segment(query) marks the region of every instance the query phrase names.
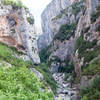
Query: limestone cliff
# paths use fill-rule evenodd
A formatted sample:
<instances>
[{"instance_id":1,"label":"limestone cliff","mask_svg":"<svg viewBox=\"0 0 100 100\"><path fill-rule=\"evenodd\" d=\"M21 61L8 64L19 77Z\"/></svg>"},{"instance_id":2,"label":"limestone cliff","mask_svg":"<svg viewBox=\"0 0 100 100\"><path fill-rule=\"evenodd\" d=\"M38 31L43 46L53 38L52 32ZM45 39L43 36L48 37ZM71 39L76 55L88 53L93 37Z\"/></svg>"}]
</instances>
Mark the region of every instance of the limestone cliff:
<instances>
[{"instance_id":1,"label":"limestone cliff","mask_svg":"<svg viewBox=\"0 0 100 100\"><path fill-rule=\"evenodd\" d=\"M71 0L65 1L67 3L64 3L64 1L61 3L60 0L53 0L47 7L44 11L42 17L42 21L43 34L39 41L40 48L41 50L41 42L43 46L44 47L49 44L50 44L47 48L43 49L40 53L40 55L42 55L41 61L47 60L47 63L50 67L50 69L53 74L57 72L70 73L71 73L72 77L70 81L73 82L76 80L80 80L79 84L76 84L75 88L77 92L78 88L80 91L81 86L89 86L91 80L93 80L93 78L99 75L100 75L100 68L99 70L100 62L99 64L100 58L100 0ZM72 96L72 100L78 100L78 98L74 96ZM62 3L65 4L66 5L62 7L61 5ZM58 2L60 2L60 6L59 4ZM51 10L52 8L52 12ZM57 9L57 13L56 11Z\"/></svg>"},{"instance_id":2,"label":"limestone cliff","mask_svg":"<svg viewBox=\"0 0 100 100\"><path fill-rule=\"evenodd\" d=\"M30 58L34 63L40 63L40 60L38 54L37 42L35 34L34 22L34 18L30 13L28 10L23 7L17 7L13 5L8 5L2 4L2 3L1 1L0 8L0 42L2 42L8 44L9 46L13 46L17 48L19 50L26 52Z\"/></svg>"}]
</instances>

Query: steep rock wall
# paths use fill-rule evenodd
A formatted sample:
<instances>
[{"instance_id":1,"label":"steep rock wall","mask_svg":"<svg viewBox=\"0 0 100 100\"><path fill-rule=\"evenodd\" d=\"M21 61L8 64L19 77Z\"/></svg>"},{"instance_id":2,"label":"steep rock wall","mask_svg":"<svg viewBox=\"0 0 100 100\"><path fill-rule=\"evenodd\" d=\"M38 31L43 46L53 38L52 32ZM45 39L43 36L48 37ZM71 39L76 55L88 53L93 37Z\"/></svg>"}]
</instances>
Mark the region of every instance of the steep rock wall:
<instances>
[{"instance_id":1,"label":"steep rock wall","mask_svg":"<svg viewBox=\"0 0 100 100\"><path fill-rule=\"evenodd\" d=\"M60 12L61 11L70 5L70 1L68 0L52 0L51 2L46 8L43 12L41 16L42 20L42 25L43 35L40 37L39 42L38 44L40 49L44 48L51 43L52 40L54 36L54 31L52 29L52 19L57 16Z\"/></svg>"},{"instance_id":2,"label":"steep rock wall","mask_svg":"<svg viewBox=\"0 0 100 100\"><path fill-rule=\"evenodd\" d=\"M35 33L34 23L32 24L31 25L27 18L33 19L33 17L28 10L27 11L24 7L20 8L11 6L10 5L6 6L1 4L0 7L0 42L2 42L8 44L9 46L13 46L17 48L19 50L26 52L31 59L34 63L40 63L40 59L38 55L38 51L37 42L36 38Z\"/></svg>"}]
</instances>

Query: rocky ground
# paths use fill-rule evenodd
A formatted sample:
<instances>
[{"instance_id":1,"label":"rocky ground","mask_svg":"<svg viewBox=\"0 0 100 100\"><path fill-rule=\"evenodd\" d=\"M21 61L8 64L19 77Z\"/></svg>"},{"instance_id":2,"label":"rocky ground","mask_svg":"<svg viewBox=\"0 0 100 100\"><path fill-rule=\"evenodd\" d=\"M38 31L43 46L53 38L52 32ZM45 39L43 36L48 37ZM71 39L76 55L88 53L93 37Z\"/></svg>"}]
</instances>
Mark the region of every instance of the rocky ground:
<instances>
[{"instance_id":1,"label":"rocky ground","mask_svg":"<svg viewBox=\"0 0 100 100\"><path fill-rule=\"evenodd\" d=\"M58 84L57 95L55 98L55 100L71 100L71 97L77 92L74 91L72 91L74 90L70 88L70 83L69 83L64 80L65 74L63 73L54 73L53 76L57 83Z\"/></svg>"}]
</instances>

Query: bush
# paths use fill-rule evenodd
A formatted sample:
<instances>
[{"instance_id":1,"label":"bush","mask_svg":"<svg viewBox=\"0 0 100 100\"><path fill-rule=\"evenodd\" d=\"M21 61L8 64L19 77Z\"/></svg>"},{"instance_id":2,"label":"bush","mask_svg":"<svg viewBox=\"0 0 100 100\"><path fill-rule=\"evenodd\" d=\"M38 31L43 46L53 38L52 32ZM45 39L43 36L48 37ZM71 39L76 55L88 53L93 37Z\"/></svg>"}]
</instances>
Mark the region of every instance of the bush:
<instances>
[{"instance_id":1,"label":"bush","mask_svg":"<svg viewBox=\"0 0 100 100\"><path fill-rule=\"evenodd\" d=\"M34 24L34 18L28 17L27 16L27 20L31 26L32 25Z\"/></svg>"},{"instance_id":2,"label":"bush","mask_svg":"<svg viewBox=\"0 0 100 100\"><path fill-rule=\"evenodd\" d=\"M18 52L16 48L12 47L8 47L7 45L0 43L0 60L10 63L11 65L17 67L15 68L25 67L30 68L28 67L33 67L43 74L44 78L45 81L50 85L54 92L55 94L56 92L56 87L57 87L56 83L53 78L50 72L49 71L48 66L47 68L46 64L39 65L41 66L39 67L35 66L37 67L35 67L32 62L28 61L26 62L21 59L19 59L13 56L14 55L17 53L17 55L18 55L22 54Z\"/></svg>"},{"instance_id":3,"label":"bush","mask_svg":"<svg viewBox=\"0 0 100 100\"><path fill-rule=\"evenodd\" d=\"M57 87L57 83L56 82L52 76L52 75L49 70L48 66L44 63L43 62L40 66L41 71L44 77L44 78L49 86L50 86L54 93L55 95L56 93Z\"/></svg>"},{"instance_id":4,"label":"bush","mask_svg":"<svg viewBox=\"0 0 100 100\"><path fill-rule=\"evenodd\" d=\"M10 5L18 7L22 7L23 5L22 1L20 0L3 0L0 2L4 5Z\"/></svg>"},{"instance_id":5,"label":"bush","mask_svg":"<svg viewBox=\"0 0 100 100\"><path fill-rule=\"evenodd\" d=\"M81 88L81 93L82 99L80 100L100 100L100 77L96 77L98 78L94 79L90 86L91 87L87 87Z\"/></svg>"},{"instance_id":6,"label":"bush","mask_svg":"<svg viewBox=\"0 0 100 100\"><path fill-rule=\"evenodd\" d=\"M85 10L85 6L83 4L84 0L79 1L81 2L77 2L73 3L72 8L72 12L75 16L82 10L84 14Z\"/></svg>"},{"instance_id":7,"label":"bush","mask_svg":"<svg viewBox=\"0 0 100 100\"><path fill-rule=\"evenodd\" d=\"M100 58L97 59L92 62L92 64L91 64L84 69L83 71L83 75L93 75L100 74Z\"/></svg>"},{"instance_id":8,"label":"bush","mask_svg":"<svg viewBox=\"0 0 100 100\"><path fill-rule=\"evenodd\" d=\"M82 41L84 42L80 44L82 45L80 45L78 51L79 49L79 58L85 57L83 58L85 58L85 62L89 62L90 61L97 56L98 56L99 52L99 46L96 46L97 42L97 40L95 40L91 42L87 41ZM95 49L91 51L92 50L87 51L87 49L90 49L93 48Z\"/></svg>"},{"instance_id":9,"label":"bush","mask_svg":"<svg viewBox=\"0 0 100 100\"><path fill-rule=\"evenodd\" d=\"M96 13L95 10L91 15L91 21L93 24L96 20L96 19L100 17L100 11L99 13L100 8L100 4L97 8L97 9Z\"/></svg>"},{"instance_id":10,"label":"bush","mask_svg":"<svg viewBox=\"0 0 100 100\"><path fill-rule=\"evenodd\" d=\"M18 68L14 66L12 68L6 69L2 66L0 66L0 99L3 100L34 100L32 99L36 100L40 100L38 99L45 100L53 100L53 94L47 91L43 83L39 81L33 73L34 72L30 72L26 67L22 67ZM44 88L44 92L40 89Z\"/></svg>"},{"instance_id":11,"label":"bush","mask_svg":"<svg viewBox=\"0 0 100 100\"><path fill-rule=\"evenodd\" d=\"M80 36L76 41L75 46L75 50L73 51L75 51L81 46L84 41L83 36Z\"/></svg>"},{"instance_id":12,"label":"bush","mask_svg":"<svg viewBox=\"0 0 100 100\"><path fill-rule=\"evenodd\" d=\"M70 24L66 24L61 26L58 33L55 35L54 40L57 40L55 39L62 41L64 41L66 38L67 40L72 36L74 36L74 32L76 28L76 24L74 23Z\"/></svg>"},{"instance_id":13,"label":"bush","mask_svg":"<svg viewBox=\"0 0 100 100\"><path fill-rule=\"evenodd\" d=\"M47 47L41 50L40 54L39 52L41 62L45 62L46 63L51 53L49 50L50 48L50 46Z\"/></svg>"}]
</instances>

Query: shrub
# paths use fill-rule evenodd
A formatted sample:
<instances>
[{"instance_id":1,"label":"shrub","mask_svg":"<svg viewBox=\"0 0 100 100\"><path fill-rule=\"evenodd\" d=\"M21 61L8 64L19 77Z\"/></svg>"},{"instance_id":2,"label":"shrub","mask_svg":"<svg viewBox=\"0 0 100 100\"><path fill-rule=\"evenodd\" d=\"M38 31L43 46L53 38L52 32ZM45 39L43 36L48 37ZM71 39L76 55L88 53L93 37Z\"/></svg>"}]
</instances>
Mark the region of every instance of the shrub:
<instances>
[{"instance_id":1,"label":"shrub","mask_svg":"<svg viewBox=\"0 0 100 100\"><path fill-rule=\"evenodd\" d=\"M32 25L34 24L34 18L28 17L27 16L27 20L31 26Z\"/></svg>"},{"instance_id":2,"label":"shrub","mask_svg":"<svg viewBox=\"0 0 100 100\"><path fill-rule=\"evenodd\" d=\"M83 75L93 75L100 74L100 58L97 59L92 62L92 64L91 64L84 69L83 71Z\"/></svg>"},{"instance_id":3,"label":"shrub","mask_svg":"<svg viewBox=\"0 0 100 100\"><path fill-rule=\"evenodd\" d=\"M10 5L18 7L22 7L23 5L22 1L20 0L3 0L0 2L4 5Z\"/></svg>"},{"instance_id":4,"label":"shrub","mask_svg":"<svg viewBox=\"0 0 100 100\"><path fill-rule=\"evenodd\" d=\"M41 62L45 62L46 63L51 53L49 50L50 48L50 46L47 47L41 50L40 54L39 52Z\"/></svg>"},{"instance_id":5,"label":"shrub","mask_svg":"<svg viewBox=\"0 0 100 100\"><path fill-rule=\"evenodd\" d=\"M80 36L76 41L75 46L75 50L73 51L75 51L81 46L84 41L83 36Z\"/></svg>"},{"instance_id":6,"label":"shrub","mask_svg":"<svg viewBox=\"0 0 100 100\"><path fill-rule=\"evenodd\" d=\"M65 41L63 40L68 39L72 36L74 36L74 32L76 28L76 24L74 23L70 24L66 24L61 26L58 33L55 35L54 40L56 40L56 39L61 41Z\"/></svg>"},{"instance_id":7,"label":"shrub","mask_svg":"<svg viewBox=\"0 0 100 100\"><path fill-rule=\"evenodd\" d=\"M49 86L50 86L54 93L55 95L56 93L57 87L57 83L56 82L52 76L47 65L44 63L42 63L39 68L40 68L44 77L44 78Z\"/></svg>"},{"instance_id":8,"label":"shrub","mask_svg":"<svg viewBox=\"0 0 100 100\"><path fill-rule=\"evenodd\" d=\"M39 81L33 73L34 72L29 71L26 67L22 67L18 68L14 66L12 68L6 69L2 66L0 66L0 99L3 100L34 100L32 99L36 100L40 100L38 99L45 100L53 100L53 94L47 91L43 83ZM40 89L44 88L44 92Z\"/></svg>"},{"instance_id":9,"label":"shrub","mask_svg":"<svg viewBox=\"0 0 100 100\"><path fill-rule=\"evenodd\" d=\"M100 4L97 8L97 11L94 11L91 15L91 21L93 24L96 20L96 19L100 17L100 11L99 13L100 8Z\"/></svg>"},{"instance_id":10,"label":"shrub","mask_svg":"<svg viewBox=\"0 0 100 100\"><path fill-rule=\"evenodd\" d=\"M84 0L79 1L81 2L77 2L73 3L72 8L72 12L75 16L82 10L84 14L85 10L85 6L83 4Z\"/></svg>"},{"instance_id":11,"label":"shrub","mask_svg":"<svg viewBox=\"0 0 100 100\"><path fill-rule=\"evenodd\" d=\"M97 77L97 78L93 80L92 85L91 83L90 87L87 87L81 88L81 96L82 96L81 100L100 100L100 77Z\"/></svg>"},{"instance_id":12,"label":"shrub","mask_svg":"<svg viewBox=\"0 0 100 100\"><path fill-rule=\"evenodd\" d=\"M84 42L80 44L82 45L80 45L78 51L79 49L79 58L80 58L84 57L85 58L85 62L87 62L91 61L94 57L98 56L99 50L99 46L96 46L97 42L97 40L95 40L91 42L87 41L82 41ZM90 49L93 48L95 49L91 51L92 50L87 51L87 49Z\"/></svg>"},{"instance_id":13,"label":"shrub","mask_svg":"<svg viewBox=\"0 0 100 100\"><path fill-rule=\"evenodd\" d=\"M53 78L50 72L49 71L48 66L47 68L46 64L39 65L41 66L39 67L35 66L37 67L35 67L32 62L28 61L26 62L21 59L19 59L13 56L14 55L17 53L17 55L18 55L22 54L18 52L16 48L12 47L8 47L7 45L0 43L0 60L10 63L11 65L17 67L15 68L25 67L30 68L28 67L33 67L43 74L44 78L45 81L50 85L54 92L55 94L56 92L56 87L57 87L56 83Z\"/></svg>"}]
</instances>

